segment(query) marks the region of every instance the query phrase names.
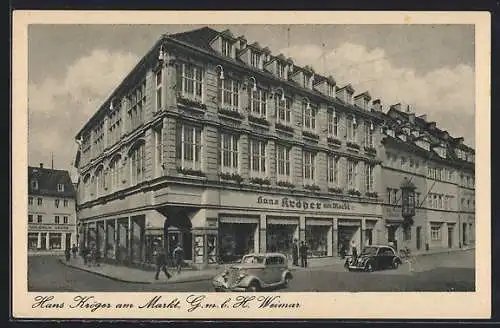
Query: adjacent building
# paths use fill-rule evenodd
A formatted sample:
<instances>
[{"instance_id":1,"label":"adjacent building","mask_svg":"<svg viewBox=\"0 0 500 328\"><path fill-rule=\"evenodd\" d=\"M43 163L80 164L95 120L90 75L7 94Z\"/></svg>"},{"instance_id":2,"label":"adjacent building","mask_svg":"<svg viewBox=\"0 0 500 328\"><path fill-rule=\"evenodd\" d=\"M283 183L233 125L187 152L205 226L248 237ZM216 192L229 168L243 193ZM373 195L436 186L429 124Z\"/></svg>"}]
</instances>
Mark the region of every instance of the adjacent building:
<instances>
[{"instance_id":1,"label":"adjacent building","mask_svg":"<svg viewBox=\"0 0 500 328\"><path fill-rule=\"evenodd\" d=\"M44 168L42 163L39 167L28 167L28 251L35 251L45 250L58 251L64 251L65 247L70 247L76 243L76 193L70 177L68 171Z\"/></svg>"},{"instance_id":2,"label":"adjacent building","mask_svg":"<svg viewBox=\"0 0 500 328\"><path fill-rule=\"evenodd\" d=\"M387 113L382 114L385 121L380 153L382 161L382 188L385 189L383 203L383 213L386 229L385 239L397 246L402 245L416 251L426 251L447 248L457 248L474 244L475 214L474 178L475 166L474 149L463 145L463 138L453 138L449 133L438 128L435 122L428 121L426 115L417 116L410 107L397 104L390 107ZM415 200L416 212L411 226L404 226L402 217L401 186L405 178L415 186Z\"/></svg>"},{"instance_id":3,"label":"adjacent building","mask_svg":"<svg viewBox=\"0 0 500 328\"><path fill-rule=\"evenodd\" d=\"M230 261L243 254L254 251L289 251L293 240L308 241L311 257L337 256L340 249L354 241L357 245L386 242L382 205L382 172L380 148L384 118L368 92L356 93L351 85L337 86L334 78L319 75L310 66L300 67L281 54L274 55L267 47L248 42L244 36L235 36L228 30L220 32L208 27L179 34L163 35L117 87L76 136L80 148L75 162L79 172L78 197L79 240L81 244L95 244L109 260L127 264L146 264L152 262L152 243L161 241L169 254L178 243L184 247L186 260L196 266Z\"/></svg>"}]
</instances>

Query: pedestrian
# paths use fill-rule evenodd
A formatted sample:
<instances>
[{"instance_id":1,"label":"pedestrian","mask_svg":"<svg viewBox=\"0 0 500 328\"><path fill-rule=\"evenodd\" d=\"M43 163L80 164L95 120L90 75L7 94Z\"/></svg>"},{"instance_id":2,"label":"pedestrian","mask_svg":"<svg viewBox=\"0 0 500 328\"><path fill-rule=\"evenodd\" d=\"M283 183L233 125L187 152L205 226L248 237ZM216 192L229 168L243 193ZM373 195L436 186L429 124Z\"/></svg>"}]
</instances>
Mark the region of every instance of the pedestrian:
<instances>
[{"instance_id":1,"label":"pedestrian","mask_svg":"<svg viewBox=\"0 0 500 328\"><path fill-rule=\"evenodd\" d=\"M164 250L164 249L160 243L155 242L154 247L155 248L153 254L155 258L156 269L155 276L155 280L158 280L160 271L163 271L168 279L172 276L171 275L168 271L166 267L167 262L166 259L166 254Z\"/></svg>"},{"instance_id":2,"label":"pedestrian","mask_svg":"<svg viewBox=\"0 0 500 328\"><path fill-rule=\"evenodd\" d=\"M298 246L297 239L294 239L292 245L292 261L294 266L298 266L298 255L299 251Z\"/></svg>"},{"instance_id":3,"label":"pedestrian","mask_svg":"<svg viewBox=\"0 0 500 328\"><path fill-rule=\"evenodd\" d=\"M351 242L351 252L353 260L354 261L356 260L358 255L356 243L353 239Z\"/></svg>"},{"instance_id":4,"label":"pedestrian","mask_svg":"<svg viewBox=\"0 0 500 328\"><path fill-rule=\"evenodd\" d=\"M301 266L305 268L308 265L307 260L307 256L308 248L305 242L303 241L301 241L299 249L299 254L301 261Z\"/></svg>"},{"instance_id":5,"label":"pedestrian","mask_svg":"<svg viewBox=\"0 0 500 328\"><path fill-rule=\"evenodd\" d=\"M173 251L173 255L174 263L176 267L176 270L178 274L181 272L183 260L183 250L180 243L179 243Z\"/></svg>"},{"instance_id":6,"label":"pedestrian","mask_svg":"<svg viewBox=\"0 0 500 328\"><path fill-rule=\"evenodd\" d=\"M73 258L76 259L76 254L77 256L78 249L76 245L77 244L73 244L72 248L71 251L72 249Z\"/></svg>"},{"instance_id":7,"label":"pedestrian","mask_svg":"<svg viewBox=\"0 0 500 328\"><path fill-rule=\"evenodd\" d=\"M81 250L81 255L83 259L84 263L84 265L88 265L88 258L89 250L87 246L85 245L84 245Z\"/></svg>"},{"instance_id":8,"label":"pedestrian","mask_svg":"<svg viewBox=\"0 0 500 328\"><path fill-rule=\"evenodd\" d=\"M66 262L69 262L71 258L71 252L69 246L70 245L68 245L65 250L65 258Z\"/></svg>"}]
</instances>

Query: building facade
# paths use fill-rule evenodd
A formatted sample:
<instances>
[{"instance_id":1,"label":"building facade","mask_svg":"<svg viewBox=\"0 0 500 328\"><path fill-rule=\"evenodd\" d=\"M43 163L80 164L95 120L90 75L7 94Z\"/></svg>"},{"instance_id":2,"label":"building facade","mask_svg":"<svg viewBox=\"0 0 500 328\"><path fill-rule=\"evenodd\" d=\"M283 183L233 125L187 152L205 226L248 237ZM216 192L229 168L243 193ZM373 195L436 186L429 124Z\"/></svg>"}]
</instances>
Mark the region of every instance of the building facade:
<instances>
[{"instance_id":1,"label":"building facade","mask_svg":"<svg viewBox=\"0 0 500 328\"><path fill-rule=\"evenodd\" d=\"M359 245L384 242L385 234L382 207L382 168L378 146L382 139L381 125L384 120L367 91L356 95L351 85L338 87L334 79L315 73L311 67L300 67L282 55L273 56L268 48L232 35L230 31L218 32L208 27L189 32L163 36L125 78L75 137L80 146L75 163L79 171L78 198L78 227L81 245L95 243L107 259L127 264L152 263L152 242L161 240L169 255L175 245L182 244L186 260L197 266L231 261L245 253L256 251L279 251L288 253L294 239L307 242L313 257L338 256L339 250L354 241Z\"/></svg>"},{"instance_id":2,"label":"building facade","mask_svg":"<svg viewBox=\"0 0 500 328\"><path fill-rule=\"evenodd\" d=\"M54 251L62 251L76 243L76 193L70 177L68 171L50 169L44 168L41 163L39 167L28 167L28 251L35 251L49 250Z\"/></svg>"},{"instance_id":3,"label":"building facade","mask_svg":"<svg viewBox=\"0 0 500 328\"><path fill-rule=\"evenodd\" d=\"M462 138L454 138L437 127L435 122L428 122L425 115L417 116L409 109L402 111L400 103L390 107L389 111L383 115L385 119L384 136L381 143L382 171L382 181L385 194L383 201L383 212L386 228L386 239L397 246L402 245L416 251L426 251L447 248L457 248L474 244L475 217L474 180L474 150L464 145ZM405 178L415 186L415 197L416 211L412 226L406 228L403 224L400 186Z\"/></svg>"}]
</instances>

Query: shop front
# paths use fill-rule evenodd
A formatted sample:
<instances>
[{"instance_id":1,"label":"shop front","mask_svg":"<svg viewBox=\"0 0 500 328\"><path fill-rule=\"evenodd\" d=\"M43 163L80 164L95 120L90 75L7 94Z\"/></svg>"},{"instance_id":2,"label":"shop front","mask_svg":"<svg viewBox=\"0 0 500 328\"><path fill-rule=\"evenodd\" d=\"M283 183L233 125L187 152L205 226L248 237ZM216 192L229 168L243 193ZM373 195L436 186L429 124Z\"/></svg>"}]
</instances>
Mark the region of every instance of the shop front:
<instances>
[{"instance_id":1,"label":"shop front","mask_svg":"<svg viewBox=\"0 0 500 328\"><path fill-rule=\"evenodd\" d=\"M219 261L222 263L230 263L242 257L243 255L259 251L259 240L258 236L259 232L259 218L247 217L241 217L221 216L219 220L219 227L218 231L219 237Z\"/></svg>"},{"instance_id":2,"label":"shop front","mask_svg":"<svg viewBox=\"0 0 500 328\"><path fill-rule=\"evenodd\" d=\"M42 250L60 252L64 251L67 247L71 247L73 243L75 243L76 234L75 225L65 224L29 224L27 237L28 241L28 249L32 251Z\"/></svg>"},{"instance_id":3,"label":"shop front","mask_svg":"<svg viewBox=\"0 0 500 328\"><path fill-rule=\"evenodd\" d=\"M359 253L360 245L362 245L361 230L362 223L360 219L338 219L338 246L339 256L342 256L346 254L351 254L352 246L355 245Z\"/></svg>"},{"instance_id":4,"label":"shop front","mask_svg":"<svg viewBox=\"0 0 500 328\"><path fill-rule=\"evenodd\" d=\"M295 239L299 240L299 217L278 217L268 216L266 222L267 222L266 233L266 250L269 252L278 252L286 254L291 254L292 244Z\"/></svg>"},{"instance_id":5,"label":"shop front","mask_svg":"<svg viewBox=\"0 0 500 328\"><path fill-rule=\"evenodd\" d=\"M332 256L333 252L333 219L320 219L306 218L305 227L305 237L309 250L308 257L323 257Z\"/></svg>"}]
</instances>

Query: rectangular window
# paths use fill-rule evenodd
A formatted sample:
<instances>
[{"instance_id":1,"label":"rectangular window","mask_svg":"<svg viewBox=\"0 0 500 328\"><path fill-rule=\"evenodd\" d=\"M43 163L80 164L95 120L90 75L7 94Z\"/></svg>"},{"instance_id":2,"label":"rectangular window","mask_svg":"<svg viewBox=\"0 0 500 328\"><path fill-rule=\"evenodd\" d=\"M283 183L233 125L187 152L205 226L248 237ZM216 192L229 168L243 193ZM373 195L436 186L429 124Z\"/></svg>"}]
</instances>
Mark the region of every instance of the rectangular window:
<instances>
[{"instance_id":1,"label":"rectangular window","mask_svg":"<svg viewBox=\"0 0 500 328\"><path fill-rule=\"evenodd\" d=\"M416 198L416 207L420 207L421 206L420 202L420 198L421 194L420 192L416 192L415 194Z\"/></svg>"},{"instance_id":2,"label":"rectangular window","mask_svg":"<svg viewBox=\"0 0 500 328\"><path fill-rule=\"evenodd\" d=\"M37 215L37 223L42 223L42 215Z\"/></svg>"},{"instance_id":3,"label":"rectangular window","mask_svg":"<svg viewBox=\"0 0 500 328\"><path fill-rule=\"evenodd\" d=\"M370 122L365 122L364 125L364 146L367 147L372 147L374 146L373 139L373 124Z\"/></svg>"},{"instance_id":4,"label":"rectangular window","mask_svg":"<svg viewBox=\"0 0 500 328\"><path fill-rule=\"evenodd\" d=\"M399 203L398 193L398 190L397 189L393 189L392 191L393 195L392 199L393 203L391 204L396 205Z\"/></svg>"},{"instance_id":5,"label":"rectangular window","mask_svg":"<svg viewBox=\"0 0 500 328\"><path fill-rule=\"evenodd\" d=\"M265 178L267 169L266 168L266 142L259 140L253 139L249 139L249 147L250 157L249 155L250 163L250 173L251 177L258 177Z\"/></svg>"},{"instance_id":6,"label":"rectangular window","mask_svg":"<svg viewBox=\"0 0 500 328\"><path fill-rule=\"evenodd\" d=\"M441 209L443 208L443 198L442 200L443 196L442 195L438 195L438 208Z\"/></svg>"},{"instance_id":7,"label":"rectangular window","mask_svg":"<svg viewBox=\"0 0 500 328\"><path fill-rule=\"evenodd\" d=\"M223 39L222 40L222 54L223 56L232 57L232 44L229 40Z\"/></svg>"},{"instance_id":8,"label":"rectangular window","mask_svg":"<svg viewBox=\"0 0 500 328\"><path fill-rule=\"evenodd\" d=\"M239 82L235 80L226 77L224 80L219 79L220 104L223 108L235 111L239 110Z\"/></svg>"},{"instance_id":9,"label":"rectangular window","mask_svg":"<svg viewBox=\"0 0 500 328\"><path fill-rule=\"evenodd\" d=\"M58 184L57 187L58 192L64 192L64 184Z\"/></svg>"},{"instance_id":10,"label":"rectangular window","mask_svg":"<svg viewBox=\"0 0 500 328\"><path fill-rule=\"evenodd\" d=\"M302 105L303 128L303 129L311 131L315 132L316 128L316 109L312 105L307 102L303 102Z\"/></svg>"},{"instance_id":11,"label":"rectangular window","mask_svg":"<svg viewBox=\"0 0 500 328\"><path fill-rule=\"evenodd\" d=\"M266 118L267 108L267 93L263 90L259 89L255 91L250 91L250 100L251 112L254 116L264 118Z\"/></svg>"},{"instance_id":12,"label":"rectangular window","mask_svg":"<svg viewBox=\"0 0 500 328\"><path fill-rule=\"evenodd\" d=\"M42 206L43 204L43 199L41 198L37 198L37 205Z\"/></svg>"},{"instance_id":13,"label":"rectangular window","mask_svg":"<svg viewBox=\"0 0 500 328\"><path fill-rule=\"evenodd\" d=\"M449 208L448 202L449 198L448 196L444 196L443 201L443 208L446 210L450 209Z\"/></svg>"},{"instance_id":14,"label":"rectangular window","mask_svg":"<svg viewBox=\"0 0 500 328\"><path fill-rule=\"evenodd\" d=\"M162 167L163 163L163 127L164 126L161 125L157 126L153 129L154 133L155 149L154 158L155 156L155 176L158 177L162 175L163 169Z\"/></svg>"},{"instance_id":15,"label":"rectangular window","mask_svg":"<svg viewBox=\"0 0 500 328\"><path fill-rule=\"evenodd\" d=\"M281 145L276 145L277 161L277 177L278 181L291 182L291 171L290 158L290 154L291 148Z\"/></svg>"},{"instance_id":16,"label":"rectangular window","mask_svg":"<svg viewBox=\"0 0 500 328\"><path fill-rule=\"evenodd\" d=\"M108 144L109 146L113 145L121 139L121 132L122 134L121 127L121 109L119 108L120 102L118 102L118 108L114 108L114 110L109 114L109 118L108 120L109 124L108 131Z\"/></svg>"},{"instance_id":17,"label":"rectangular window","mask_svg":"<svg viewBox=\"0 0 500 328\"><path fill-rule=\"evenodd\" d=\"M275 96L276 107L278 112L277 119L277 123L278 123L290 126L292 123L291 98L285 98L283 101L280 96Z\"/></svg>"},{"instance_id":18,"label":"rectangular window","mask_svg":"<svg viewBox=\"0 0 500 328\"><path fill-rule=\"evenodd\" d=\"M347 140L350 142L357 142L357 124L356 119L353 117L348 117L346 118L347 132Z\"/></svg>"},{"instance_id":19,"label":"rectangular window","mask_svg":"<svg viewBox=\"0 0 500 328\"><path fill-rule=\"evenodd\" d=\"M131 171L131 184L135 184L143 181L145 177L145 146L143 142L134 149L132 151L130 155Z\"/></svg>"},{"instance_id":20,"label":"rectangular window","mask_svg":"<svg viewBox=\"0 0 500 328\"><path fill-rule=\"evenodd\" d=\"M431 225L431 240L434 241L441 241L441 226L437 225Z\"/></svg>"},{"instance_id":21,"label":"rectangular window","mask_svg":"<svg viewBox=\"0 0 500 328\"><path fill-rule=\"evenodd\" d=\"M180 80L178 79L179 86L178 90L180 90L182 96L186 98L196 100L201 102L203 99L203 71L200 67L190 64L183 63L178 66L178 68L181 72L180 76Z\"/></svg>"},{"instance_id":22,"label":"rectangular window","mask_svg":"<svg viewBox=\"0 0 500 328\"><path fill-rule=\"evenodd\" d=\"M29 214L28 217L28 223L33 223L33 215Z\"/></svg>"},{"instance_id":23,"label":"rectangular window","mask_svg":"<svg viewBox=\"0 0 500 328\"><path fill-rule=\"evenodd\" d=\"M357 168L357 164L358 163L353 160L349 159L347 161L347 179L346 184L348 189L356 189L356 180Z\"/></svg>"},{"instance_id":24,"label":"rectangular window","mask_svg":"<svg viewBox=\"0 0 500 328\"><path fill-rule=\"evenodd\" d=\"M69 220L68 222L68 216L64 216L63 218L63 222L64 224L68 224Z\"/></svg>"},{"instance_id":25,"label":"rectangular window","mask_svg":"<svg viewBox=\"0 0 500 328\"><path fill-rule=\"evenodd\" d=\"M160 110L162 107L162 84L163 86L162 79L162 69L159 69L156 73L156 111Z\"/></svg>"},{"instance_id":26,"label":"rectangular window","mask_svg":"<svg viewBox=\"0 0 500 328\"><path fill-rule=\"evenodd\" d=\"M59 208L60 202L60 200L59 199L55 199L54 204L55 202L55 207L58 208Z\"/></svg>"},{"instance_id":27,"label":"rectangular window","mask_svg":"<svg viewBox=\"0 0 500 328\"><path fill-rule=\"evenodd\" d=\"M55 224L59 224L60 222L60 217L59 216L55 216L54 221Z\"/></svg>"},{"instance_id":28,"label":"rectangular window","mask_svg":"<svg viewBox=\"0 0 500 328\"><path fill-rule=\"evenodd\" d=\"M33 197L28 197L28 205L33 205Z\"/></svg>"},{"instance_id":29,"label":"rectangular window","mask_svg":"<svg viewBox=\"0 0 500 328\"><path fill-rule=\"evenodd\" d=\"M331 187L338 187L339 185L339 157L337 156L332 155L328 155L327 160L327 176L328 186Z\"/></svg>"},{"instance_id":30,"label":"rectangular window","mask_svg":"<svg viewBox=\"0 0 500 328\"><path fill-rule=\"evenodd\" d=\"M433 201L432 194L428 194L427 196L428 208L432 208L433 206Z\"/></svg>"},{"instance_id":31,"label":"rectangular window","mask_svg":"<svg viewBox=\"0 0 500 328\"><path fill-rule=\"evenodd\" d=\"M238 136L233 134L225 133L221 133L220 138L220 158L221 172L226 173L238 173L238 161Z\"/></svg>"},{"instance_id":32,"label":"rectangular window","mask_svg":"<svg viewBox=\"0 0 500 328\"><path fill-rule=\"evenodd\" d=\"M302 159L303 157L303 172L304 184L311 184L311 185L315 183L315 154L312 152L303 150L302 155L303 153Z\"/></svg>"},{"instance_id":33,"label":"rectangular window","mask_svg":"<svg viewBox=\"0 0 500 328\"><path fill-rule=\"evenodd\" d=\"M146 91L145 93L146 86L144 81L129 93L128 97L128 108L127 112L128 120L128 130L130 131L134 130L138 127L143 124L143 109L146 103Z\"/></svg>"},{"instance_id":34,"label":"rectangular window","mask_svg":"<svg viewBox=\"0 0 500 328\"><path fill-rule=\"evenodd\" d=\"M388 204L392 204L392 190L391 188L387 188L387 194L388 200Z\"/></svg>"},{"instance_id":35,"label":"rectangular window","mask_svg":"<svg viewBox=\"0 0 500 328\"><path fill-rule=\"evenodd\" d=\"M331 137L338 137L338 133L339 119L338 115L333 109L332 111L328 111L328 136Z\"/></svg>"},{"instance_id":36,"label":"rectangular window","mask_svg":"<svg viewBox=\"0 0 500 328\"><path fill-rule=\"evenodd\" d=\"M33 190L37 190L38 188L38 181L34 179L35 180L31 180L31 186Z\"/></svg>"},{"instance_id":37,"label":"rectangular window","mask_svg":"<svg viewBox=\"0 0 500 328\"><path fill-rule=\"evenodd\" d=\"M251 66L255 68L260 68L260 59L261 55L257 52L253 51L251 51Z\"/></svg>"},{"instance_id":38,"label":"rectangular window","mask_svg":"<svg viewBox=\"0 0 500 328\"><path fill-rule=\"evenodd\" d=\"M183 169L190 169L200 171L202 170L201 154L202 148L202 129L198 127L182 124L177 127L176 149L177 165Z\"/></svg>"},{"instance_id":39,"label":"rectangular window","mask_svg":"<svg viewBox=\"0 0 500 328\"><path fill-rule=\"evenodd\" d=\"M368 192L373 192L374 184L374 165L367 163L365 165L365 191Z\"/></svg>"}]
</instances>

